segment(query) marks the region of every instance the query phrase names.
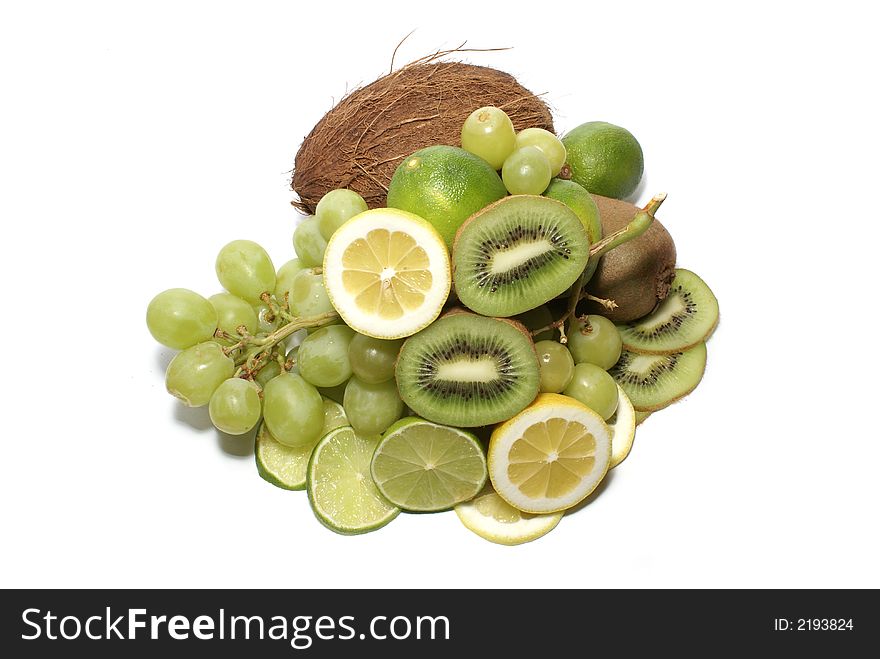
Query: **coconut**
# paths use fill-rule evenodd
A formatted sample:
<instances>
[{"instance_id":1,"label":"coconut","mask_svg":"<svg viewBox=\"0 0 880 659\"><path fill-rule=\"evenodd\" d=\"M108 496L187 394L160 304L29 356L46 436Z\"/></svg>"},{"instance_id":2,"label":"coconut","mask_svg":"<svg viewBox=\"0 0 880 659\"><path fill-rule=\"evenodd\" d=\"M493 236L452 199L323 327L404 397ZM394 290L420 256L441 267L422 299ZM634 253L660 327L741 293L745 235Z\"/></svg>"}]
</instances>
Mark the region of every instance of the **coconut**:
<instances>
[{"instance_id":1,"label":"coconut","mask_svg":"<svg viewBox=\"0 0 880 659\"><path fill-rule=\"evenodd\" d=\"M475 109L485 106L499 106L509 115L516 129L538 127L553 132L552 116L547 105L508 74L492 68L452 61L438 62L426 58L405 66L349 94L324 116L305 138L296 156L291 186L299 198L291 203L304 213L313 213L318 201L330 190L346 188L359 192L370 208L384 206L389 183L396 168L403 159L419 149L438 144L459 145L462 124Z\"/></svg>"}]
</instances>

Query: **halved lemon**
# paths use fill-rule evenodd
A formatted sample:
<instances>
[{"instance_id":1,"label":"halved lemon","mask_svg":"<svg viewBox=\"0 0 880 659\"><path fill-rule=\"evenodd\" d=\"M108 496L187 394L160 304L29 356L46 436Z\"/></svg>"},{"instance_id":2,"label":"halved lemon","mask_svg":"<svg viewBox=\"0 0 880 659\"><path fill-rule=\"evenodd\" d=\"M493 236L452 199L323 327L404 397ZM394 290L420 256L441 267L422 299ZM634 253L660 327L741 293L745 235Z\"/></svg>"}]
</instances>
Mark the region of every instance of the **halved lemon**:
<instances>
[{"instance_id":1,"label":"halved lemon","mask_svg":"<svg viewBox=\"0 0 880 659\"><path fill-rule=\"evenodd\" d=\"M635 439L636 414L632 404L624 390L618 384L618 407L614 414L608 419L607 424L611 433L612 455L610 468L614 468L624 461L631 451Z\"/></svg>"},{"instance_id":2,"label":"halved lemon","mask_svg":"<svg viewBox=\"0 0 880 659\"><path fill-rule=\"evenodd\" d=\"M522 512L511 506L495 492L489 484L472 500L455 506L455 512L464 526L474 533L491 542L504 545L518 545L535 540L545 535L555 528L563 517L563 513L536 515Z\"/></svg>"},{"instance_id":3,"label":"halved lemon","mask_svg":"<svg viewBox=\"0 0 880 659\"><path fill-rule=\"evenodd\" d=\"M451 285L450 257L444 240L432 225L416 215L395 209L380 208L363 212L351 218L333 233L325 251L323 269L324 282L331 302L346 324L362 334L381 339L392 339L410 336L430 324L439 314L448 296Z\"/></svg>"},{"instance_id":4,"label":"halved lemon","mask_svg":"<svg viewBox=\"0 0 880 659\"><path fill-rule=\"evenodd\" d=\"M572 507L588 496L604 478L611 462L611 434L602 417L575 399L557 394L541 394L530 406L494 430L491 436L488 454L489 476L496 493L520 511L539 514L558 512Z\"/></svg>"}]
</instances>

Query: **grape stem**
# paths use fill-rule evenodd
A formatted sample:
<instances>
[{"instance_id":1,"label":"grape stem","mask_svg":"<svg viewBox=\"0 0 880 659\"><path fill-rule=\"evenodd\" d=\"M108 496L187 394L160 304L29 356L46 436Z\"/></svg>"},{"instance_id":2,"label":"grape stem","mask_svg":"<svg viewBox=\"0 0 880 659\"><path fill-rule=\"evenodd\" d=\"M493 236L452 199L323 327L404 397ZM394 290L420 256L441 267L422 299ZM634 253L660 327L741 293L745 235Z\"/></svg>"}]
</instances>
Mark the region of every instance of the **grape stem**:
<instances>
[{"instance_id":1,"label":"grape stem","mask_svg":"<svg viewBox=\"0 0 880 659\"><path fill-rule=\"evenodd\" d=\"M614 300L596 297L591 294L587 292L583 292L582 299L590 300L599 304L607 310L615 310L618 306Z\"/></svg>"},{"instance_id":2,"label":"grape stem","mask_svg":"<svg viewBox=\"0 0 880 659\"><path fill-rule=\"evenodd\" d=\"M545 331L558 329L560 333L559 343L567 344L567 337L563 326L567 320L575 315L577 305L581 299L589 299L597 302L609 310L616 308L617 304L612 300L601 299L584 292L584 287L594 273L601 257L613 249L642 235L650 226L654 219L654 215L666 198L666 193L660 193L652 198L644 208L640 209L626 226L594 244L590 249L588 263L572 291L567 309L561 317L548 325L532 332L532 337Z\"/></svg>"},{"instance_id":3,"label":"grape stem","mask_svg":"<svg viewBox=\"0 0 880 659\"><path fill-rule=\"evenodd\" d=\"M272 349L280 342L301 329L321 327L339 319L338 313L333 311L306 318L296 318L264 337L250 339L253 346L236 360L236 366L244 365L243 373L252 374L259 370L262 366L261 362L271 355Z\"/></svg>"}]
</instances>

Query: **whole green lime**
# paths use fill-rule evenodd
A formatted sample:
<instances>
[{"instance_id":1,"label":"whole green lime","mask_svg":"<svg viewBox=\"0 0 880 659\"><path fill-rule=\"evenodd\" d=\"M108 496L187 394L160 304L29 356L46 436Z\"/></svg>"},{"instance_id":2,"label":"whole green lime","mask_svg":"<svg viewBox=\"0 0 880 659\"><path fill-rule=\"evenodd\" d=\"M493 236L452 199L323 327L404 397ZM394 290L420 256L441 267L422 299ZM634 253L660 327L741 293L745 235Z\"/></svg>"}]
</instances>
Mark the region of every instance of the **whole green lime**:
<instances>
[{"instance_id":1,"label":"whole green lime","mask_svg":"<svg viewBox=\"0 0 880 659\"><path fill-rule=\"evenodd\" d=\"M644 166L643 152L638 142L632 134L624 128L605 122L588 122L577 127L563 137L562 141L567 151L567 162L571 170L571 178L591 193L618 199L625 199L635 191L642 177Z\"/></svg>"},{"instance_id":2,"label":"whole green lime","mask_svg":"<svg viewBox=\"0 0 880 659\"><path fill-rule=\"evenodd\" d=\"M597 243L602 237L602 225L598 208L592 197L584 187L574 181L555 178L550 184L543 194L563 203L575 212L585 227L590 238L591 245Z\"/></svg>"},{"instance_id":3,"label":"whole green lime","mask_svg":"<svg viewBox=\"0 0 880 659\"><path fill-rule=\"evenodd\" d=\"M437 145L417 151L404 160L398 167L393 176L388 189L387 206L414 213L431 223L438 231L451 249L456 232L460 225L473 214L507 194L506 188L496 171L484 160L460 148L442 145Z\"/></svg>"}]
</instances>

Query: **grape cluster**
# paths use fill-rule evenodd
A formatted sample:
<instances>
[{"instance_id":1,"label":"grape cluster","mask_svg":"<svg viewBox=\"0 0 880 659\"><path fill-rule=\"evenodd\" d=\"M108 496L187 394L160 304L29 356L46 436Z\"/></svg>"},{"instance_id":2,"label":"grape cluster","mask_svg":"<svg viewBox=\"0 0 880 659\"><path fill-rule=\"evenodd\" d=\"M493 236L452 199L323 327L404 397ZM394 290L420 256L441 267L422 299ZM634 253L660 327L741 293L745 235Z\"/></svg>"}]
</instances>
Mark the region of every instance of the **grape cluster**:
<instances>
[{"instance_id":1,"label":"grape cluster","mask_svg":"<svg viewBox=\"0 0 880 659\"><path fill-rule=\"evenodd\" d=\"M296 256L276 270L266 250L250 240L236 240L221 248L215 266L218 281L225 290L208 298L190 290L177 288L158 293L148 305L146 318L149 331L159 343L179 351L166 370L166 390L192 408L207 405L210 417L217 430L234 435L248 434L262 419L275 439L290 447L305 447L316 444L324 427L324 394L340 398L350 425L365 436L381 433L401 416L404 410L394 380L394 364L402 341L384 341L359 334L341 322L324 287L321 265L328 239L343 222L368 208L362 197L348 190L337 190L326 195L316 209L316 215L302 220L292 236Z\"/></svg>"},{"instance_id":2,"label":"grape cluster","mask_svg":"<svg viewBox=\"0 0 880 659\"><path fill-rule=\"evenodd\" d=\"M566 160L566 147L552 132L539 128L527 128L517 133L510 118L502 109L489 106L473 111L463 124L461 138L462 148L484 159L497 170L501 170L503 182L509 193L539 195L547 189L553 177L559 175Z\"/></svg>"},{"instance_id":3,"label":"grape cluster","mask_svg":"<svg viewBox=\"0 0 880 659\"><path fill-rule=\"evenodd\" d=\"M541 391L545 393L562 393L580 401L608 420L617 411L618 391L615 381L607 372L619 359L622 349L622 341L617 327L607 318L597 315L589 315L571 319L567 329L567 344L552 340L538 340L535 345L539 360L541 379Z\"/></svg>"}]
</instances>

